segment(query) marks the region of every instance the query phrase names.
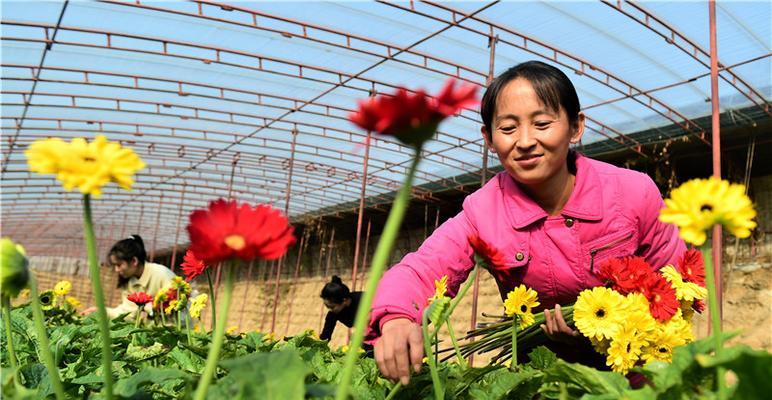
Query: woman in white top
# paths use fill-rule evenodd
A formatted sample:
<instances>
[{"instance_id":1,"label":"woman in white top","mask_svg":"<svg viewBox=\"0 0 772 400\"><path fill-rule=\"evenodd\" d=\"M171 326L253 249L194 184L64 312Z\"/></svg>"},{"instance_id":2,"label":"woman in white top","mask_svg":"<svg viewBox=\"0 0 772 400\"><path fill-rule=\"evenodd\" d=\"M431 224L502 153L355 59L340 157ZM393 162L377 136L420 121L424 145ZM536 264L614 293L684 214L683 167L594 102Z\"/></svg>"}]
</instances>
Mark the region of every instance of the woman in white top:
<instances>
[{"instance_id":1,"label":"woman in white top","mask_svg":"<svg viewBox=\"0 0 772 400\"><path fill-rule=\"evenodd\" d=\"M128 318L135 318L138 307L127 298L128 294L136 292L145 292L153 297L161 289L168 286L176 275L168 268L162 265L145 261L147 257L142 239L138 234L119 241L115 243L108 254L110 266L114 268L119 277L118 287L122 289L122 302L116 307L107 307L106 310L109 318L114 318L125 313L129 313ZM152 303L144 305L147 312L152 314ZM83 311L84 315L95 311L95 307L91 307Z\"/></svg>"}]
</instances>

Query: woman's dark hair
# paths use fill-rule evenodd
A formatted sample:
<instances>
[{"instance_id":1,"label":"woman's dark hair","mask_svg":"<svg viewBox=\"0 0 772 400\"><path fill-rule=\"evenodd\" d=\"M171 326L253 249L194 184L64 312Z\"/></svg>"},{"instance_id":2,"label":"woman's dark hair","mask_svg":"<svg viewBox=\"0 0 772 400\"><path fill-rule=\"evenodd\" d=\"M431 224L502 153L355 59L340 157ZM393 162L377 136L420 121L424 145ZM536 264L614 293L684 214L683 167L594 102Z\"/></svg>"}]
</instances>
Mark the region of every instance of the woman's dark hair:
<instances>
[{"instance_id":1,"label":"woman's dark hair","mask_svg":"<svg viewBox=\"0 0 772 400\"><path fill-rule=\"evenodd\" d=\"M562 71L555 67L539 61L528 61L512 67L497 77L487 88L481 102L480 114L490 141L493 130L492 126L498 95L509 82L518 78L522 78L530 82L540 101L552 111L558 111L563 107L572 126L576 126L580 109L580 103L575 88L569 79Z\"/></svg>"},{"instance_id":2,"label":"woman's dark hair","mask_svg":"<svg viewBox=\"0 0 772 400\"><path fill-rule=\"evenodd\" d=\"M346 298L350 298L350 289L342 282L341 278L335 275L330 279L332 280L325 285L321 292L321 298L328 300L336 304L341 304Z\"/></svg>"},{"instance_id":3,"label":"woman's dark hair","mask_svg":"<svg viewBox=\"0 0 772 400\"><path fill-rule=\"evenodd\" d=\"M131 262L135 256L138 260L139 264L142 265L145 263L147 257L142 238L139 235L135 234L128 238L120 240L114 244L108 254L108 263L110 256L115 256L115 258L122 261ZM122 288L126 286L128 282L128 278L123 278L119 276L118 279L118 287Z\"/></svg>"}]
</instances>

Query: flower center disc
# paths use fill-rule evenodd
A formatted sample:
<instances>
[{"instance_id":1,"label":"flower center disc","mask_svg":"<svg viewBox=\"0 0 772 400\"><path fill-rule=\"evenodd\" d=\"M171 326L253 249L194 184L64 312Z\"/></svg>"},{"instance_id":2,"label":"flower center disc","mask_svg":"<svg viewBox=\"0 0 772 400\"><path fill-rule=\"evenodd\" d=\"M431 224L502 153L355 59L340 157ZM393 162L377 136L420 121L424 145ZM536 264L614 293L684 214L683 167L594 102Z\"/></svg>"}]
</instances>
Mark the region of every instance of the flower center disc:
<instances>
[{"instance_id":1,"label":"flower center disc","mask_svg":"<svg viewBox=\"0 0 772 400\"><path fill-rule=\"evenodd\" d=\"M226 245L230 248L234 250L238 251L244 248L246 244L244 238L240 235L235 234L227 236L224 240Z\"/></svg>"}]
</instances>

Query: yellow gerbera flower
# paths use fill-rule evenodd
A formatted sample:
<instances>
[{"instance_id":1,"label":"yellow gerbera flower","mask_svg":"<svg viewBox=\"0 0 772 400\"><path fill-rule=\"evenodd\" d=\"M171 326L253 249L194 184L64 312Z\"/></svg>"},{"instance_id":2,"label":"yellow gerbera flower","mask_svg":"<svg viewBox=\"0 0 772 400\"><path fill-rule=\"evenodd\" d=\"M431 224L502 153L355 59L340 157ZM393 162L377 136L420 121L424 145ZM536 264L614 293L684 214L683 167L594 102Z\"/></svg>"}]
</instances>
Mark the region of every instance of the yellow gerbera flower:
<instances>
[{"instance_id":1,"label":"yellow gerbera flower","mask_svg":"<svg viewBox=\"0 0 772 400\"><path fill-rule=\"evenodd\" d=\"M703 300L707 298L707 289L693 282L685 282L679 272L672 265L667 265L660 270L662 274L670 283L676 292L676 296L678 300L692 301L697 300Z\"/></svg>"},{"instance_id":2,"label":"yellow gerbera flower","mask_svg":"<svg viewBox=\"0 0 772 400\"><path fill-rule=\"evenodd\" d=\"M576 326L583 335L587 337L606 338L610 339L619 328L622 320L625 318L624 311L624 302L625 298L617 292L605 287L596 287L581 292L574 307L574 321Z\"/></svg>"},{"instance_id":3,"label":"yellow gerbera flower","mask_svg":"<svg viewBox=\"0 0 772 400\"><path fill-rule=\"evenodd\" d=\"M57 283L54 288L54 293L58 296L63 296L67 295L70 291L72 287L72 283L66 280L62 280Z\"/></svg>"},{"instance_id":4,"label":"yellow gerbera flower","mask_svg":"<svg viewBox=\"0 0 772 400\"><path fill-rule=\"evenodd\" d=\"M613 371L625 374L633 367L640 357L642 348L647 342L643 340L638 336L635 328L630 324L626 324L617 331L607 350L608 354L606 364L611 367Z\"/></svg>"},{"instance_id":5,"label":"yellow gerbera flower","mask_svg":"<svg viewBox=\"0 0 772 400\"><path fill-rule=\"evenodd\" d=\"M168 315L170 315L172 312L177 310L178 304L179 303L178 300L173 300L169 302L169 304L164 311Z\"/></svg>"},{"instance_id":6,"label":"yellow gerbera flower","mask_svg":"<svg viewBox=\"0 0 772 400\"><path fill-rule=\"evenodd\" d=\"M160 304L161 304L167 300L167 294L170 288L171 289L173 288L169 285L164 287L157 292L154 297L153 304L153 308L158 308Z\"/></svg>"},{"instance_id":7,"label":"yellow gerbera flower","mask_svg":"<svg viewBox=\"0 0 772 400\"><path fill-rule=\"evenodd\" d=\"M433 296L428 299L428 303L431 304L435 300L440 299L444 297L447 291L447 284L448 276L444 275L440 280L435 280L434 285L435 283L435 292L434 296Z\"/></svg>"},{"instance_id":8,"label":"yellow gerbera flower","mask_svg":"<svg viewBox=\"0 0 772 400\"><path fill-rule=\"evenodd\" d=\"M179 276L175 276L172 280L172 287L179 291L182 294L189 294L192 292L192 288L190 284L183 279L183 278Z\"/></svg>"},{"instance_id":9,"label":"yellow gerbera flower","mask_svg":"<svg viewBox=\"0 0 772 400\"><path fill-rule=\"evenodd\" d=\"M517 315L521 317L532 313L531 309L539 305L537 292L521 284L517 287L507 294L507 298L504 302L506 316L512 316Z\"/></svg>"},{"instance_id":10,"label":"yellow gerbera flower","mask_svg":"<svg viewBox=\"0 0 772 400\"><path fill-rule=\"evenodd\" d=\"M341 352L343 353L347 353L349 350L349 346L347 345L343 345L340 349Z\"/></svg>"},{"instance_id":11,"label":"yellow gerbera flower","mask_svg":"<svg viewBox=\"0 0 772 400\"><path fill-rule=\"evenodd\" d=\"M192 299L189 311L191 317L194 318L199 319L202 311L205 307L208 300L208 294L204 293L197 296Z\"/></svg>"},{"instance_id":12,"label":"yellow gerbera flower","mask_svg":"<svg viewBox=\"0 0 772 400\"><path fill-rule=\"evenodd\" d=\"M78 309L81 307L81 303L77 298L73 297L68 297L67 296L66 301L73 309Z\"/></svg>"},{"instance_id":13,"label":"yellow gerbera flower","mask_svg":"<svg viewBox=\"0 0 772 400\"><path fill-rule=\"evenodd\" d=\"M750 230L755 228L757 224L752 219L757 215L751 201L745 193L744 185L737 184L731 184L727 181L711 177L707 179L695 179L688 181L672 191L670 199L665 199L666 208L661 210L659 218L661 222L676 224L679 228L680 236L686 241L698 246L702 245L706 239L705 231L709 229L715 224L721 224L734 235L740 238L747 238L750 234Z\"/></svg>"},{"instance_id":14,"label":"yellow gerbera flower","mask_svg":"<svg viewBox=\"0 0 772 400\"><path fill-rule=\"evenodd\" d=\"M648 300L641 293L631 293L626 296L623 304L624 316L621 323L630 327L630 329L634 329L637 335L643 339L645 339L655 330L657 322L651 314Z\"/></svg>"},{"instance_id":15,"label":"yellow gerbera flower","mask_svg":"<svg viewBox=\"0 0 772 400\"><path fill-rule=\"evenodd\" d=\"M265 334L263 337L263 341L266 342L273 342L277 341L276 335L272 332L272 333Z\"/></svg>"},{"instance_id":16,"label":"yellow gerbera flower","mask_svg":"<svg viewBox=\"0 0 772 400\"><path fill-rule=\"evenodd\" d=\"M115 182L123 188L130 190L133 183L133 175L139 170L145 167L145 163L129 148L125 148L115 142L108 142L105 136L99 135L90 143L83 138L75 138L69 144L57 138L44 139L32 143L25 153L28 159L28 164L31 171L39 173L55 173L67 191L77 188L84 194L89 194L95 197L101 196L101 188L109 182Z\"/></svg>"},{"instance_id":17,"label":"yellow gerbera flower","mask_svg":"<svg viewBox=\"0 0 772 400\"><path fill-rule=\"evenodd\" d=\"M683 345L693 340L694 336L691 330L691 324L682 318L679 313L670 320L664 323L657 323L656 327L650 337L649 345L642 349L641 359L647 363L654 360L668 362L672 362L672 353L675 347Z\"/></svg>"},{"instance_id":18,"label":"yellow gerbera flower","mask_svg":"<svg viewBox=\"0 0 772 400\"><path fill-rule=\"evenodd\" d=\"M232 326L228 328L227 327L226 334L230 335L233 335L237 333L239 328L238 326Z\"/></svg>"}]
</instances>

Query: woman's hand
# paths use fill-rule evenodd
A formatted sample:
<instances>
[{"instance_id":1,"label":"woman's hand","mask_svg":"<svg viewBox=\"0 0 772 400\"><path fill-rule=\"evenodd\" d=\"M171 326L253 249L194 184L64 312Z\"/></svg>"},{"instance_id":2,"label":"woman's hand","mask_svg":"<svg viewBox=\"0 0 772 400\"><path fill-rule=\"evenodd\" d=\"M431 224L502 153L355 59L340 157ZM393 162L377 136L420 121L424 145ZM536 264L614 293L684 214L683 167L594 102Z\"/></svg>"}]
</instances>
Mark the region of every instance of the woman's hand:
<instances>
[{"instance_id":1,"label":"woman's hand","mask_svg":"<svg viewBox=\"0 0 772 400\"><path fill-rule=\"evenodd\" d=\"M563 318L560 305L556 305L554 309L554 314L551 314L549 309L545 309L545 323L540 325L541 328L551 340L569 344L576 344L581 338L580 333L568 326Z\"/></svg>"},{"instance_id":2,"label":"woman's hand","mask_svg":"<svg viewBox=\"0 0 772 400\"><path fill-rule=\"evenodd\" d=\"M94 306L92 306L85 309L80 312L81 315L86 316L96 311L96 307Z\"/></svg>"},{"instance_id":3,"label":"woman's hand","mask_svg":"<svg viewBox=\"0 0 772 400\"><path fill-rule=\"evenodd\" d=\"M382 328L382 336L375 341L374 351L375 359L382 374L388 379L394 381L399 380L404 386L410 382L410 366L416 374L420 371L424 355L422 331L421 326L406 318L398 318L385 322Z\"/></svg>"}]
</instances>

